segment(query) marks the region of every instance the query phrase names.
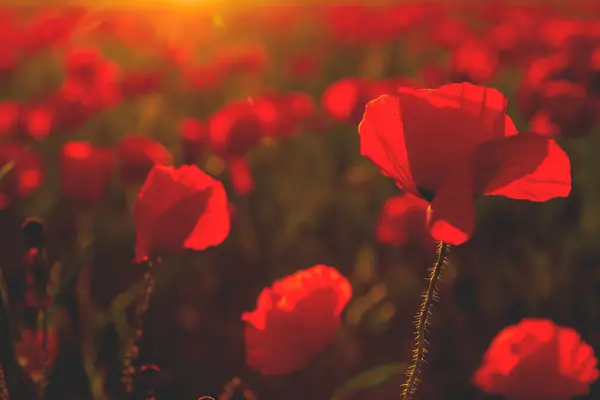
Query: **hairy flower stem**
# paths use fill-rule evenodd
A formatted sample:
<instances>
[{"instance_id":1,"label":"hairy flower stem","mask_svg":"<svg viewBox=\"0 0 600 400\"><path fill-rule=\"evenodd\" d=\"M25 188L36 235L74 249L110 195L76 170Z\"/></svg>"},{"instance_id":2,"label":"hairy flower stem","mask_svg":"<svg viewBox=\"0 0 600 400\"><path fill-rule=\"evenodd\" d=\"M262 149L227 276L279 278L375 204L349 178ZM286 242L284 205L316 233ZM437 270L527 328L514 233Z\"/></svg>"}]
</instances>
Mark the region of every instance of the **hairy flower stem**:
<instances>
[{"instance_id":1,"label":"hairy flower stem","mask_svg":"<svg viewBox=\"0 0 600 400\"><path fill-rule=\"evenodd\" d=\"M244 400L257 400L256 395L248 388L243 384L242 380L238 377L234 377L229 381L228 381L224 387L222 392L216 400L229 400L233 399L237 391L241 391ZM197 399L202 400L203 398Z\"/></svg>"},{"instance_id":2,"label":"hairy flower stem","mask_svg":"<svg viewBox=\"0 0 600 400\"><path fill-rule=\"evenodd\" d=\"M433 306L438 297L438 288L437 284L446 260L446 256L449 251L450 246L444 243L440 242L438 248L437 259L434 265L429 271L428 286L423 295L423 299L418 313L416 317L416 332L415 347L413 351L413 361L407 372L407 377L402 394L402 400L410 400L416 392L420 377L419 376L425 361L425 355L427 352L425 334L432 315Z\"/></svg>"},{"instance_id":3,"label":"hairy flower stem","mask_svg":"<svg viewBox=\"0 0 600 400\"><path fill-rule=\"evenodd\" d=\"M134 364L139 354L139 343L143 334L143 318L149 306L151 297L154 287L153 264L149 260L147 263L148 270L144 275L144 290L141 298L137 305L135 316L134 329L132 337L126 345L123 360L122 381L125 393L132 394L134 385L134 377L136 370Z\"/></svg>"},{"instance_id":4,"label":"hairy flower stem","mask_svg":"<svg viewBox=\"0 0 600 400\"><path fill-rule=\"evenodd\" d=\"M10 397L7 384L6 381L4 370L1 364L0 365L0 400L10 400Z\"/></svg>"}]
</instances>

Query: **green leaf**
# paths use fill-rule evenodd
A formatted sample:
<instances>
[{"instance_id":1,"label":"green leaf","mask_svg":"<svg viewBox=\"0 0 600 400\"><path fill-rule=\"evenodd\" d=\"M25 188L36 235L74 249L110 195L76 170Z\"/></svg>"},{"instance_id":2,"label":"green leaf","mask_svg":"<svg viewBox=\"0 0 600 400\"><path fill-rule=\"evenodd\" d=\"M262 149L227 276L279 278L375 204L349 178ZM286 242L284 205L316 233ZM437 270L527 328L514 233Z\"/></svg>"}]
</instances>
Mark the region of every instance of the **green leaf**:
<instances>
[{"instance_id":1,"label":"green leaf","mask_svg":"<svg viewBox=\"0 0 600 400\"><path fill-rule=\"evenodd\" d=\"M349 380L342 386L338 388L330 400L341 400L353 392L362 389L367 389L375 387L383 383L396 376L403 375L406 370L408 365L405 363L390 363L373 367L357 375Z\"/></svg>"},{"instance_id":2,"label":"green leaf","mask_svg":"<svg viewBox=\"0 0 600 400\"><path fill-rule=\"evenodd\" d=\"M52 267L57 267L60 269L53 275L51 275L51 283L49 281L51 298L51 308L58 307L61 305L64 300L65 295L75 282L80 271L87 263L91 262L94 252L94 248L93 243L89 243L86 247L82 249L70 259L63 263L58 264Z\"/></svg>"}]
</instances>

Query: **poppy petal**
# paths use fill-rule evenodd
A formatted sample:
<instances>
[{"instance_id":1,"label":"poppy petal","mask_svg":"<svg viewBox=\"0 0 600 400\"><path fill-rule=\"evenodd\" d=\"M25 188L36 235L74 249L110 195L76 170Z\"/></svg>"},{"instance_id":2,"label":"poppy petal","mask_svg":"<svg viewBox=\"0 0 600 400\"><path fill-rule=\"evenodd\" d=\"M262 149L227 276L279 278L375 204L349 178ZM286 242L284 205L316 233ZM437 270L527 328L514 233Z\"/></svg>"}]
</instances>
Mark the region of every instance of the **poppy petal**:
<instances>
[{"instance_id":1,"label":"poppy petal","mask_svg":"<svg viewBox=\"0 0 600 400\"><path fill-rule=\"evenodd\" d=\"M430 233L434 239L450 245L460 245L467 241L471 236L474 230L475 212L475 199L473 181L472 175L467 167L457 168L457 170L450 177L449 176L437 191L428 211L428 216L427 221Z\"/></svg>"},{"instance_id":2,"label":"poppy petal","mask_svg":"<svg viewBox=\"0 0 600 400\"><path fill-rule=\"evenodd\" d=\"M485 143L479 146L473 155L472 164L472 169L476 175L475 179L477 192L486 195L504 196L508 198L540 202L559 197L568 197L571 189L571 171L569 157L558 145L554 140L539 135L527 133Z\"/></svg>"},{"instance_id":3,"label":"poppy petal","mask_svg":"<svg viewBox=\"0 0 600 400\"><path fill-rule=\"evenodd\" d=\"M358 128L360 136L360 154L369 158L381 169L384 174L396 180L398 186L412 192L415 187L409 165L408 155L406 149L403 124L400 112L400 103L398 97L387 95L383 95L369 102L366 106L363 118Z\"/></svg>"},{"instance_id":4,"label":"poppy petal","mask_svg":"<svg viewBox=\"0 0 600 400\"><path fill-rule=\"evenodd\" d=\"M513 122L507 114L507 98L499 91L495 89L483 86L479 86L468 83L456 83L444 85L434 90L425 89L421 89L421 91L433 94L437 97L455 101L459 103L462 110L474 116L482 118L487 131L492 132L494 137L498 137L515 135L517 132Z\"/></svg>"}]
</instances>

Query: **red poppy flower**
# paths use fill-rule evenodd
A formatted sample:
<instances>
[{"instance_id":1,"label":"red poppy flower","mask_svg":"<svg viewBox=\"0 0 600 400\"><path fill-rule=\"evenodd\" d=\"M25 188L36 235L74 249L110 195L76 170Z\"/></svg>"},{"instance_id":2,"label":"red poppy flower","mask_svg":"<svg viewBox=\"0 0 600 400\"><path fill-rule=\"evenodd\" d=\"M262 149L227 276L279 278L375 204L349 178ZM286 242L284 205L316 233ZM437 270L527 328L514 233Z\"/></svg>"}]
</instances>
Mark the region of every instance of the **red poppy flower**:
<instances>
[{"instance_id":1,"label":"red poppy flower","mask_svg":"<svg viewBox=\"0 0 600 400\"><path fill-rule=\"evenodd\" d=\"M107 191L110 185L110 181L114 159L114 152L110 149L97 149L87 142L67 142L62 149L60 160L60 175L62 192L63 196L76 204L84 206L95 206L102 198Z\"/></svg>"},{"instance_id":2,"label":"red poppy flower","mask_svg":"<svg viewBox=\"0 0 600 400\"><path fill-rule=\"evenodd\" d=\"M185 164L194 164L197 162L205 148L207 140L207 134L206 129L201 122L194 118L184 118L179 123L178 128L181 139L181 146L183 162Z\"/></svg>"},{"instance_id":3,"label":"red poppy flower","mask_svg":"<svg viewBox=\"0 0 600 400\"><path fill-rule=\"evenodd\" d=\"M44 177L44 167L41 158L30 149L19 143L0 143L0 169L12 162L16 163L8 173L0 179L0 210L10 206L15 199L28 197L30 195L42 185Z\"/></svg>"},{"instance_id":4,"label":"red poppy flower","mask_svg":"<svg viewBox=\"0 0 600 400\"><path fill-rule=\"evenodd\" d=\"M574 19L569 19L562 17L552 16L541 22L539 29L539 36L541 43L550 49L556 49L565 45L570 38L582 31L582 22Z\"/></svg>"},{"instance_id":5,"label":"red poppy flower","mask_svg":"<svg viewBox=\"0 0 600 400\"><path fill-rule=\"evenodd\" d=\"M13 136L17 132L17 128L19 119L20 107L17 103L10 101L4 101L0 103L0 136L2 137Z\"/></svg>"},{"instance_id":6,"label":"red poppy flower","mask_svg":"<svg viewBox=\"0 0 600 400\"><path fill-rule=\"evenodd\" d=\"M526 118L531 118L539 109L543 90L546 83L556 78L562 70L566 68L568 60L562 54L555 54L555 55L537 58L529 63L525 70L525 72L517 90L516 99L516 103L522 116Z\"/></svg>"},{"instance_id":7,"label":"red poppy flower","mask_svg":"<svg viewBox=\"0 0 600 400\"><path fill-rule=\"evenodd\" d=\"M596 116L593 102L589 98L583 85L565 81L552 81L546 83L542 89L539 109L548 116L552 124L558 128L557 136L574 138L581 137L591 133L596 123Z\"/></svg>"},{"instance_id":8,"label":"red poppy flower","mask_svg":"<svg viewBox=\"0 0 600 400\"><path fill-rule=\"evenodd\" d=\"M277 110L271 102L265 101L256 102L250 100L246 101L234 101L229 103L208 120L208 144L214 153L228 162L234 186L238 194L247 194L254 186L250 172L244 157L247 153L274 129L277 115ZM236 186L236 183L244 183L240 186Z\"/></svg>"},{"instance_id":9,"label":"red poppy flower","mask_svg":"<svg viewBox=\"0 0 600 400\"><path fill-rule=\"evenodd\" d=\"M80 128L97 112L117 104L120 99L116 84L109 76L104 80L99 80L91 83L68 77L62 84L57 91L50 96L45 102L44 106L49 110L53 116L54 123L56 131L75 131Z\"/></svg>"},{"instance_id":10,"label":"red poppy flower","mask_svg":"<svg viewBox=\"0 0 600 400\"><path fill-rule=\"evenodd\" d=\"M435 239L454 245L463 244L471 235L474 228L474 201L476 194L495 195L533 201L546 201L552 198L568 196L571 188L570 165L568 157L553 140L534 134L518 134L511 120L506 114L506 98L497 90L464 83L446 85L436 89L422 89L400 88L397 96L384 95L368 103L359 131L361 139L361 154L368 157L388 176L394 179L399 187L430 202L428 223L430 232Z\"/></svg>"},{"instance_id":11,"label":"red poppy flower","mask_svg":"<svg viewBox=\"0 0 600 400\"><path fill-rule=\"evenodd\" d=\"M24 130L26 135L32 139L38 141L47 137L52 131L54 124L54 116L51 111L46 107L30 107L23 109L21 117Z\"/></svg>"},{"instance_id":12,"label":"red poppy flower","mask_svg":"<svg viewBox=\"0 0 600 400\"><path fill-rule=\"evenodd\" d=\"M19 19L18 10L11 10L4 8L0 13L0 75L8 74L15 70L21 57L23 41L23 28L16 23Z\"/></svg>"},{"instance_id":13,"label":"red poppy flower","mask_svg":"<svg viewBox=\"0 0 600 400\"><path fill-rule=\"evenodd\" d=\"M427 201L415 196L405 193L389 199L383 204L376 230L376 236L381 243L397 245L403 245L412 242L417 242L427 246L435 244L426 228L426 217L428 205Z\"/></svg>"},{"instance_id":14,"label":"red poppy flower","mask_svg":"<svg viewBox=\"0 0 600 400\"><path fill-rule=\"evenodd\" d=\"M529 131L534 132L541 135L549 137L556 138L560 136L560 128L553 122L551 118L546 111L542 111L537 113L530 119L529 124Z\"/></svg>"},{"instance_id":15,"label":"red poppy flower","mask_svg":"<svg viewBox=\"0 0 600 400\"><path fill-rule=\"evenodd\" d=\"M248 195L252 193L254 189L254 180L251 171L250 166L245 158L235 158L228 160L227 165L230 177L231 185L237 195Z\"/></svg>"},{"instance_id":16,"label":"red poppy flower","mask_svg":"<svg viewBox=\"0 0 600 400\"><path fill-rule=\"evenodd\" d=\"M57 45L66 44L69 40L74 32L77 25L87 14L85 10L81 8L74 8L67 10L63 10L59 12L44 10L37 12L29 22L27 28L24 33L23 44L26 50L31 52L38 51L44 48Z\"/></svg>"},{"instance_id":17,"label":"red poppy flower","mask_svg":"<svg viewBox=\"0 0 600 400\"><path fill-rule=\"evenodd\" d=\"M452 54L452 70L454 74L464 74L477 82L482 82L488 80L496 71L498 59L496 51L492 48L490 44L484 41L469 38L461 42L454 50Z\"/></svg>"},{"instance_id":18,"label":"red poppy flower","mask_svg":"<svg viewBox=\"0 0 600 400\"><path fill-rule=\"evenodd\" d=\"M430 38L433 43L444 48L451 49L459 45L461 41L473 34L471 30L465 22L460 20L449 18L443 18L431 27Z\"/></svg>"},{"instance_id":19,"label":"red poppy flower","mask_svg":"<svg viewBox=\"0 0 600 400\"><path fill-rule=\"evenodd\" d=\"M524 319L518 324L503 329L493 340L484 356L482 364L473 377L473 384L489 394L503 395L512 399L521 400L546 399L565 400L589 393L589 387L599 376L597 361L591 346L582 341L578 333L573 329L556 325L551 320L537 319Z\"/></svg>"},{"instance_id":20,"label":"red poppy flower","mask_svg":"<svg viewBox=\"0 0 600 400\"><path fill-rule=\"evenodd\" d=\"M79 48L70 50L65 57L65 68L69 77L76 79L82 82L91 83L95 82L97 79L104 66L105 60L103 56L97 48L93 47L87 48Z\"/></svg>"},{"instance_id":21,"label":"red poppy flower","mask_svg":"<svg viewBox=\"0 0 600 400\"><path fill-rule=\"evenodd\" d=\"M226 159L230 157L239 157L244 155L252 148L259 143L266 134L268 128L274 119L276 111L273 105L267 110L262 104L257 107L253 101L250 100L246 101L233 101L228 103L220 110L211 116L207 123L209 145L214 152L221 157ZM267 116L263 115L268 112Z\"/></svg>"},{"instance_id":22,"label":"red poppy flower","mask_svg":"<svg viewBox=\"0 0 600 400\"><path fill-rule=\"evenodd\" d=\"M156 91L162 83L162 76L158 73L154 71L149 71L147 72L130 72L121 78L118 85L121 93L125 97L131 97L143 95Z\"/></svg>"},{"instance_id":23,"label":"red poppy flower","mask_svg":"<svg viewBox=\"0 0 600 400\"><path fill-rule=\"evenodd\" d=\"M75 96L79 102L84 103L93 110L97 110L112 106L118 103L120 96L118 88L119 78L119 67L113 62L107 59L100 53L98 49L93 47L70 50L65 57L65 67L67 74L67 79L60 91L66 91L70 93L70 97Z\"/></svg>"},{"instance_id":24,"label":"red poppy flower","mask_svg":"<svg viewBox=\"0 0 600 400\"><path fill-rule=\"evenodd\" d=\"M208 175L195 166L183 166L177 169L156 164L149 174L138 195L134 210L134 215L136 234L136 261L140 262L147 258L153 258L178 252L184 249L201 250L218 245L228 236L230 227L227 196L221 183Z\"/></svg>"},{"instance_id":25,"label":"red poppy flower","mask_svg":"<svg viewBox=\"0 0 600 400\"><path fill-rule=\"evenodd\" d=\"M173 160L171 155L167 148L159 142L147 137L132 136L122 139L117 148L117 161L119 173L122 181L128 185L139 185L143 183L148 174L155 164L166 165L171 165Z\"/></svg>"},{"instance_id":26,"label":"red poppy flower","mask_svg":"<svg viewBox=\"0 0 600 400\"><path fill-rule=\"evenodd\" d=\"M262 97L253 103L263 117L263 119L268 126L266 130L268 136L275 137L290 137L297 133L304 122L308 121L313 114L315 109L314 101L310 96L302 92L288 92L290 93L276 94Z\"/></svg>"},{"instance_id":27,"label":"red poppy flower","mask_svg":"<svg viewBox=\"0 0 600 400\"><path fill-rule=\"evenodd\" d=\"M276 282L269 288L264 288L258 297L255 310L242 314L242 320L246 322L245 334L246 350L246 361L249 366L265 375L283 375L307 366L313 357L322 351L333 341L335 333L340 324L340 314L352 295L351 283L335 269L324 265L317 265L305 270L299 271Z\"/></svg>"}]
</instances>

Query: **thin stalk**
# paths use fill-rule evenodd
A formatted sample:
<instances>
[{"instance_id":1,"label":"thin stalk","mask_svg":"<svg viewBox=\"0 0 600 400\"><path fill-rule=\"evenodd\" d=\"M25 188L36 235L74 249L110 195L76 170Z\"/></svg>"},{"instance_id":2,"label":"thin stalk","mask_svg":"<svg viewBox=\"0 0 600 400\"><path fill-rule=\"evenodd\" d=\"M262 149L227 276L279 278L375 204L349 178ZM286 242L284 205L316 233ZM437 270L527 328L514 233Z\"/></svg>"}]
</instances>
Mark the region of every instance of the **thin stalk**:
<instances>
[{"instance_id":1,"label":"thin stalk","mask_svg":"<svg viewBox=\"0 0 600 400\"><path fill-rule=\"evenodd\" d=\"M153 274L153 264L148 260L148 270L144 275L144 290L136 308L133 334L125 348L123 361L122 380L125 393L132 394L134 386L134 376L136 372L135 363L139 354L139 344L143 334L143 318L149 306L154 287L155 282Z\"/></svg>"},{"instance_id":2,"label":"thin stalk","mask_svg":"<svg viewBox=\"0 0 600 400\"><path fill-rule=\"evenodd\" d=\"M438 282L446 260L446 256L449 251L450 246L444 243L440 242L438 248L437 259L434 265L429 271L428 286L423 295L423 300L416 318L416 330L415 347L413 351L413 358L412 363L407 372L407 377L402 394L402 400L410 400L417 390L418 385L427 350L427 341L425 336L427 328L430 323L433 307L438 298Z\"/></svg>"}]
</instances>

